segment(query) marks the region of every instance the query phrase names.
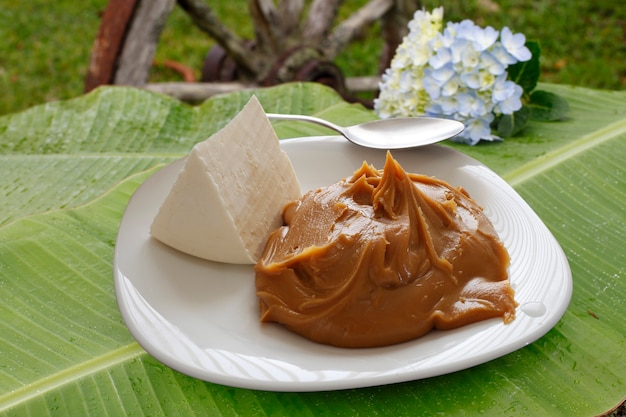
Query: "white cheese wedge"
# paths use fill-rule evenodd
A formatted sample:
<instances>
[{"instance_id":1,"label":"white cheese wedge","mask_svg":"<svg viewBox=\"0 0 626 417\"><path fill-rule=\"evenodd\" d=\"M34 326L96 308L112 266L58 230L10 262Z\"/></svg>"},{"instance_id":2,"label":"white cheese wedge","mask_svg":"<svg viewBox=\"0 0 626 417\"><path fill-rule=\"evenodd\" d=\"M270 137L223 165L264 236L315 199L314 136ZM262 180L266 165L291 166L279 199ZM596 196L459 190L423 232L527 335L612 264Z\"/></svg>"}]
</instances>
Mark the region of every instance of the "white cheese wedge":
<instances>
[{"instance_id":1,"label":"white cheese wedge","mask_svg":"<svg viewBox=\"0 0 626 417\"><path fill-rule=\"evenodd\" d=\"M222 129L205 141L195 145L188 156L183 167L151 226L151 235L158 240L178 250L197 257L219 262L245 264L255 263L261 257L270 232L282 224L282 210L286 203L301 196L300 187L293 167L286 153L280 148L278 138L258 99L253 96L243 109Z\"/></svg>"}]
</instances>

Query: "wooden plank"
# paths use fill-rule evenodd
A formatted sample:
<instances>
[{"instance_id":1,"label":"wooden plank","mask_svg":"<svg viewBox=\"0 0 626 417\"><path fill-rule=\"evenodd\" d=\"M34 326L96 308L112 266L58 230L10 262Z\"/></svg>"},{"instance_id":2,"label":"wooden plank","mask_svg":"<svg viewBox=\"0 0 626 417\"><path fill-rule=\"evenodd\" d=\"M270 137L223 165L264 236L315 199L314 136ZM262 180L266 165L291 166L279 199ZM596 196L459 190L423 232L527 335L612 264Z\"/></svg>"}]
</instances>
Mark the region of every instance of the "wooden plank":
<instances>
[{"instance_id":1,"label":"wooden plank","mask_svg":"<svg viewBox=\"0 0 626 417\"><path fill-rule=\"evenodd\" d=\"M316 0L311 4L307 20L302 31L302 39L306 40L312 44L321 42L328 33L336 18L341 1L342 0Z\"/></svg>"},{"instance_id":2,"label":"wooden plank","mask_svg":"<svg viewBox=\"0 0 626 417\"><path fill-rule=\"evenodd\" d=\"M329 60L334 60L350 41L358 34L362 27L369 25L379 19L394 6L394 0L370 0L367 4L360 8L345 20L335 27L323 42L322 49L325 57Z\"/></svg>"},{"instance_id":3,"label":"wooden plank","mask_svg":"<svg viewBox=\"0 0 626 417\"><path fill-rule=\"evenodd\" d=\"M254 85L249 86L245 84L237 82L222 82L200 83L172 82L154 83L147 84L144 88L147 90L167 95L178 99L185 102L194 103L201 102L215 95L234 92L248 88L254 88Z\"/></svg>"},{"instance_id":4,"label":"wooden plank","mask_svg":"<svg viewBox=\"0 0 626 417\"><path fill-rule=\"evenodd\" d=\"M202 0L177 0L180 7L189 15L196 27L206 33L220 45L237 64L239 69L241 70L239 75L247 79L254 79L260 68L268 65L260 57L250 52L246 42L221 22L210 7Z\"/></svg>"},{"instance_id":5,"label":"wooden plank","mask_svg":"<svg viewBox=\"0 0 626 417\"><path fill-rule=\"evenodd\" d=\"M118 61L118 67L114 77L114 84L121 85L142 86L147 83L150 70L156 50L160 35L175 4L176 0L140 0Z\"/></svg>"},{"instance_id":6,"label":"wooden plank","mask_svg":"<svg viewBox=\"0 0 626 417\"><path fill-rule=\"evenodd\" d=\"M408 22L412 19L417 7L414 0L395 0L392 8L381 17L381 33L384 40L384 45L379 62L379 73L383 73L390 65L392 59L395 54L396 50L401 43L404 37L408 32Z\"/></svg>"},{"instance_id":7,"label":"wooden plank","mask_svg":"<svg viewBox=\"0 0 626 417\"><path fill-rule=\"evenodd\" d=\"M88 92L101 85L112 84L118 57L134 12L137 6L138 0L110 0L106 8L103 13L99 30L93 46L92 53L85 82L85 92Z\"/></svg>"},{"instance_id":8,"label":"wooden plank","mask_svg":"<svg viewBox=\"0 0 626 417\"><path fill-rule=\"evenodd\" d=\"M259 88L259 85L253 84L246 84L238 82L222 82L200 83L176 82L169 82L165 83L153 83L147 84L144 88L150 91L168 95L186 102L201 102L215 95L253 88ZM377 91L379 87L380 77L376 76L366 76L362 77L352 77L346 79L346 89L350 92L354 93L359 92L373 92Z\"/></svg>"}]
</instances>

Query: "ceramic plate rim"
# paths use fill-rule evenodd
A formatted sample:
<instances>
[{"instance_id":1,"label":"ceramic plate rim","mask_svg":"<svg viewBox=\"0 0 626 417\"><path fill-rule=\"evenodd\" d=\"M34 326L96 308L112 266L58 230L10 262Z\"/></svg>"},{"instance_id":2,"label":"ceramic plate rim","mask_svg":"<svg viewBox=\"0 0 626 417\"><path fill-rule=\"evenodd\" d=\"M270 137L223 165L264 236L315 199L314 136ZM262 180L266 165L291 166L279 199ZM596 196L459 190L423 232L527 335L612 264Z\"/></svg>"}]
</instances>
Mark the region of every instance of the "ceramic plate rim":
<instances>
[{"instance_id":1,"label":"ceramic plate rim","mask_svg":"<svg viewBox=\"0 0 626 417\"><path fill-rule=\"evenodd\" d=\"M531 249L541 244L550 251L549 269L558 274L557 282L552 282L549 290L559 298L552 303L537 301L540 311L533 311L533 300L520 303L515 321L510 325L503 325L501 320L490 320L452 331L430 333L423 343L438 347L443 339L457 335L462 344L469 339L476 350L469 358L458 357L461 353L451 348L443 351L452 359L447 360L438 352L408 361L405 356L417 349L422 339L386 348L352 350L322 346L293 335L277 325L259 333L260 343L274 343L276 339L286 338L282 348L301 349L289 360L283 361L276 357L231 352L199 346L198 325L186 330L163 311L162 305L152 305L150 299L164 300L166 290L147 286L141 265L133 265L135 261L146 260L143 245L154 245L145 229L152 219L137 221L139 210L145 210L144 204L149 192L164 196L169 190L169 186L162 185L165 177L171 183L183 161L178 160L155 173L137 188L130 200L121 221L115 248L113 272L117 302L123 318L132 335L149 354L175 370L206 381L242 388L276 391L320 391L366 387L426 378L470 368L522 348L540 338L560 320L570 301L572 289L571 273L565 256L558 243L535 213L505 181L481 163L454 149L439 145L431 145L424 148L392 152L398 160L426 159L426 154L457 165L448 168L465 170L461 174L477 176L473 179L480 188L498 187L514 215L513 220L528 222L533 228L537 242L531 242ZM294 161L296 172L303 155L318 153L352 161L359 159L356 155L375 156L380 160L386 151L360 148L336 136L289 138L281 141L281 145ZM494 338L511 338L491 347L481 346L471 331L479 332ZM387 368L368 370L358 361L349 362L354 356L365 361L377 359L392 364ZM172 256L189 266L201 268L204 261L170 251ZM341 370L333 369L334 355L341 359ZM343 167L343 178L359 166ZM511 240L511 245L528 245L528 243ZM517 330L510 330L515 323L523 322ZM250 309L241 313L249 321ZM142 236L133 233L138 226ZM217 314L217 307L206 307ZM533 288L534 293L547 290ZM328 370L324 366L324 359L329 363ZM492 219L497 230L499 223ZM505 239L515 239L507 234ZM335 177L329 184L340 179Z\"/></svg>"}]
</instances>

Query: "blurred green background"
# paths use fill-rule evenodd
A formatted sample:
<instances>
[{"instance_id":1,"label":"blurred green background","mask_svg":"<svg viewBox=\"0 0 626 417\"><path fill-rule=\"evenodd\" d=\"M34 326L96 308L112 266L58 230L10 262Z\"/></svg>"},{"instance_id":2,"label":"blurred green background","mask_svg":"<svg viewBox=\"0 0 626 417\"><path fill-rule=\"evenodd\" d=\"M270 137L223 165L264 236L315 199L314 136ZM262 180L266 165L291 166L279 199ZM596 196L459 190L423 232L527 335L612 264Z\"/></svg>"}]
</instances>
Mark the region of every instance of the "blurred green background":
<instances>
[{"instance_id":1,"label":"blurred green background","mask_svg":"<svg viewBox=\"0 0 626 417\"><path fill-rule=\"evenodd\" d=\"M626 8L621 0L458 0L419 1L427 9L444 6L444 21L458 21L468 18L483 26L490 25L497 29L507 25L515 32L523 32L528 39L538 40L542 48L540 81L605 89L626 90ZM40 103L74 97L82 94L92 47L107 0L32 0L28 1L0 0L0 114L19 111ZM167 23L157 50L156 60L174 60L193 68L199 78L204 57L214 42L209 37L194 27L185 13L177 6ZM378 24L362 32L336 61L346 76L376 75L382 44ZM224 23L243 37L251 37L252 31L246 9L246 0L207 1ZM166 68L155 67L150 76L150 82L180 81L180 74ZM340 10L340 18L344 18L368 0L346 0Z\"/></svg>"}]
</instances>

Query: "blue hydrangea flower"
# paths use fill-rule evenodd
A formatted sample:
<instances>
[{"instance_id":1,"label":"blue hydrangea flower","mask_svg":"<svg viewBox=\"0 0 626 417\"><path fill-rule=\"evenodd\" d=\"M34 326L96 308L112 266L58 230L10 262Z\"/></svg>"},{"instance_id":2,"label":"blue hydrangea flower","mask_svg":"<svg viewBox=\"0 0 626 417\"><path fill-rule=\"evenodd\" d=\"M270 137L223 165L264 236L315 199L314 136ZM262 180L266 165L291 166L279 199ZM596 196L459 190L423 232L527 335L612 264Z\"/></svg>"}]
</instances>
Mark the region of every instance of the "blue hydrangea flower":
<instances>
[{"instance_id":1,"label":"blue hydrangea flower","mask_svg":"<svg viewBox=\"0 0 626 417\"><path fill-rule=\"evenodd\" d=\"M522 34L512 34L511 30L507 27L504 27L501 32L501 42L507 52L511 54L517 61L523 62L528 60L531 58L531 54L529 50L525 46L525 36Z\"/></svg>"},{"instance_id":2,"label":"blue hydrangea flower","mask_svg":"<svg viewBox=\"0 0 626 417\"><path fill-rule=\"evenodd\" d=\"M499 139L491 133L490 126L497 115L511 114L521 108L522 88L508 79L507 66L531 59L531 53L525 45L524 34L513 34L507 26L499 32L491 27L481 28L468 19L457 23L449 22L443 28L443 8L439 7L430 12L418 10L409 24L409 33L398 48L390 66L382 76L379 96L374 102L374 109L381 118L425 115L450 118L463 122L466 127L463 133L452 139L473 145L482 140L494 140Z\"/></svg>"}]
</instances>

